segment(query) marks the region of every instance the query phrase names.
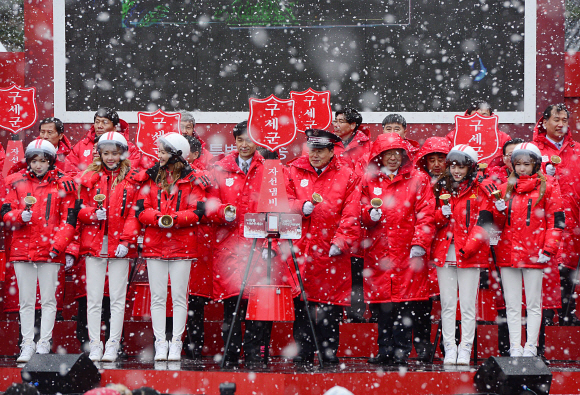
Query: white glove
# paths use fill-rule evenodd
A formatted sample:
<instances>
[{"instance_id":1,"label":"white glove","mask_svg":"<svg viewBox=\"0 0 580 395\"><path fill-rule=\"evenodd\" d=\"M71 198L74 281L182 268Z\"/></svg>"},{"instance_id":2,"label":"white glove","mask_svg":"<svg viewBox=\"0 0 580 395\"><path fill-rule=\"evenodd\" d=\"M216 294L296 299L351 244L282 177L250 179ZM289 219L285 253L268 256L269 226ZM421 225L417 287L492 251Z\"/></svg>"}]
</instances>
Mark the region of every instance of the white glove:
<instances>
[{"instance_id":1,"label":"white glove","mask_svg":"<svg viewBox=\"0 0 580 395\"><path fill-rule=\"evenodd\" d=\"M267 260L268 258L268 249L266 248L262 250L262 256L263 260ZM273 258L277 255L276 254L272 249L271 251L271 258Z\"/></svg>"},{"instance_id":2,"label":"white glove","mask_svg":"<svg viewBox=\"0 0 580 395\"><path fill-rule=\"evenodd\" d=\"M96 212L97 219L100 221L106 220L107 218L107 214L106 209L102 208L101 209L97 209Z\"/></svg>"},{"instance_id":3,"label":"white glove","mask_svg":"<svg viewBox=\"0 0 580 395\"><path fill-rule=\"evenodd\" d=\"M304 215L308 216L309 215L313 212L314 208L314 206L312 202L308 201L304 203L303 207L303 211Z\"/></svg>"},{"instance_id":4,"label":"white glove","mask_svg":"<svg viewBox=\"0 0 580 395\"><path fill-rule=\"evenodd\" d=\"M426 253L425 249L420 246L416 245L413 245L411 248L410 254L410 258L421 257Z\"/></svg>"},{"instance_id":5,"label":"white glove","mask_svg":"<svg viewBox=\"0 0 580 395\"><path fill-rule=\"evenodd\" d=\"M57 257L57 254L53 252L49 252L49 255L51 259L53 259Z\"/></svg>"},{"instance_id":6,"label":"white glove","mask_svg":"<svg viewBox=\"0 0 580 395\"><path fill-rule=\"evenodd\" d=\"M374 208L370 210L370 217L372 221L377 222L381 219L382 213L382 211L383 210Z\"/></svg>"},{"instance_id":7,"label":"white glove","mask_svg":"<svg viewBox=\"0 0 580 395\"><path fill-rule=\"evenodd\" d=\"M556 168L550 163L549 162L546 166L546 174L548 174L550 176L554 176L556 172Z\"/></svg>"},{"instance_id":8,"label":"white glove","mask_svg":"<svg viewBox=\"0 0 580 395\"><path fill-rule=\"evenodd\" d=\"M449 217L452 215L452 211L450 205L445 204L445 205L442 206L441 211L444 216Z\"/></svg>"},{"instance_id":9,"label":"white glove","mask_svg":"<svg viewBox=\"0 0 580 395\"><path fill-rule=\"evenodd\" d=\"M497 210L501 212L505 210L506 210L507 207L505 201L502 199L495 201L495 206Z\"/></svg>"},{"instance_id":10,"label":"white glove","mask_svg":"<svg viewBox=\"0 0 580 395\"><path fill-rule=\"evenodd\" d=\"M236 213L228 210L226 210L225 213L225 217L226 221L231 222L235 220L236 218Z\"/></svg>"},{"instance_id":11,"label":"white glove","mask_svg":"<svg viewBox=\"0 0 580 395\"><path fill-rule=\"evenodd\" d=\"M550 257L543 254L542 251L543 250L540 250L538 256L538 258L537 263L541 264L549 262L551 259Z\"/></svg>"},{"instance_id":12,"label":"white glove","mask_svg":"<svg viewBox=\"0 0 580 395\"><path fill-rule=\"evenodd\" d=\"M23 222L30 222L32 218L32 212L30 211L24 210L21 215Z\"/></svg>"},{"instance_id":13,"label":"white glove","mask_svg":"<svg viewBox=\"0 0 580 395\"><path fill-rule=\"evenodd\" d=\"M116 250L115 255L118 258L124 258L127 254L129 250L129 249L122 244L119 244Z\"/></svg>"},{"instance_id":14,"label":"white glove","mask_svg":"<svg viewBox=\"0 0 580 395\"><path fill-rule=\"evenodd\" d=\"M65 271L67 271L71 269L73 267L75 260L74 256L70 254L66 254L65 257Z\"/></svg>"},{"instance_id":15,"label":"white glove","mask_svg":"<svg viewBox=\"0 0 580 395\"><path fill-rule=\"evenodd\" d=\"M336 245L332 244L329 251L329 257L337 256L341 254L342 253L341 251Z\"/></svg>"}]
</instances>

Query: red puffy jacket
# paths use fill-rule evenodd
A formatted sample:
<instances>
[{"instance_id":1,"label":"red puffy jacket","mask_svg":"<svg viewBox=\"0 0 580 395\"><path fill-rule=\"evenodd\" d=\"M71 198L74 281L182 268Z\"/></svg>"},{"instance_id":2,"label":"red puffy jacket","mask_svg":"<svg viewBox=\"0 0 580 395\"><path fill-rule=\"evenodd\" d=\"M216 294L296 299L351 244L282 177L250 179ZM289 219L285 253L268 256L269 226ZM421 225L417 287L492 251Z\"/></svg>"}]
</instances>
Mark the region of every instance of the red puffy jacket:
<instances>
[{"instance_id":1,"label":"red puffy jacket","mask_svg":"<svg viewBox=\"0 0 580 395\"><path fill-rule=\"evenodd\" d=\"M408 159L400 168L392 180L380 172L376 163L382 152L392 149L399 149L407 151L408 144L395 133L381 134L373 144L370 163L362 183L362 222L368 229L365 245L368 245L364 262L365 270L365 280L364 284L365 300L369 303L381 303L417 300L427 300L429 296L427 256L434 236L434 217L435 203L429 175L414 168L412 160ZM370 212L372 208L370 201L375 197L383 200L381 221L371 221ZM410 259L410 250L414 244L426 250L426 255L421 258Z\"/></svg>"},{"instance_id":2,"label":"red puffy jacket","mask_svg":"<svg viewBox=\"0 0 580 395\"><path fill-rule=\"evenodd\" d=\"M533 138L533 142L540 150L543 156L544 165L551 160L551 156L556 155L560 156L562 162L556 166L556 172L555 177L560 187L566 222L566 228L563 233L559 252L556 257L557 262L569 268L575 269L578 264L580 256L580 162L580 144L572 139L571 132L567 133L564 138L562 147L558 150L554 144L547 139L546 135L546 131L543 125L544 118L542 117L537 123L534 129Z\"/></svg>"},{"instance_id":3,"label":"red puffy jacket","mask_svg":"<svg viewBox=\"0 0 580 395\"><path fill-rule=\"evenodd\" d=\"M450 246L453 241L455 245L457 264L457 268L489 268L490 260L489 236L485 228L493 224L494 203L490 191L482 186L476 178L470 186L460 191L458 195L452 195L449 201L453 214L448 218L441 213L442 205L438 204L435 216L437 232L431 253L432 262L437 266L443 267ZM443 189L442 193L450 193Z\"/></svg>"},{"instance_id":4,"label":"red puffy jacket","mask_svg":"<svg viewBox=\"0 0 580 395\"><path fill-rule=\"evenodd\" d=\"M517 179L511 198L506 201L507 209L500 213L496 211L497 223L503 229L499 243L496 248L499 266L506 267L543 269L549 266L549 263L537 263L539 250L549 256L554 256L558 250L563 230L565 226L565 217L562 207L562 201L558 184L549 176L546 181L546 192L538 203L541 182L536 173L532 176L521 176ZM508 183L500 187L504 197Z\"/></svg>"},{"instance_id":5,"label":"red puffy jacket","mask_svg":"<svg viewBox=\"0 0 580 395\"><path fill-rule=\"evenodd\" d=\"M353 138L349 144L344 149L340 154L342 162L349 166L353 170L361 166L360 162L362 161L365 162L362 166L367 163L366 162L365 159L371 148L371 142L368 135L361 130L357 130Z\"/></svg>"},{"instance_id":6,"label":"red puffy jacket","mask_svg":"<svg viewBox=\"0 0 580 395\"><path fill-rule=\"evenodd\" d=\"M346 163L338 157L334 157L319 177L311 165L308 156L304 155L293 162L290 168L286 187L292 211L303 215L302 228L302 238L296 241L297 257L307 296L310 301L340 305L350 305L350 300L352 283L351 279L350 246L358 240L360 232L360 200L359 179ZM313 192L319 193L323 198L323 202L316 205L312 213L305 218L302 210L305 202L311 201ZM329 257L329 251L332 244L336 245L342 253L337 256Z\"/></svg>"},{"instance_id":7,"label":"red puffy jacket","mask_svg":"<svg viewBox=\"0 0 580 395\"><path fill-rule=\"evenodd\" d=\"M208 181L201 172L187 167L183 170L180 178L169 192L159 188L155 181L159 170L159 162L153 167L130 178L142 181L135 208L137 217L142 224L146 226L144 237L142 256L146 258L153 258L167 260L190 259L195 258L197 252L195 240L195 226L200 220L200 216L196 210L199 202L203 201L205 196L205 189L208 185ZM158 221L162 215L170 215L173 219L173 227L168 229L159 227Z\"/></svg>"},{"instance_id":8,"label":"red puffy jacket","mask_svg":"<svg viewBox=\"0 0 580 395\"><path fill-rule=\"evenodd\" d=\"M107 256L114 259L117 246L121 243L128 247L129 251L125 258L130 259L137 256L136 241L141 226L134 214L132 206L138 193L138 186L129 175L112 189L112 185L119 172L111 172L104 169L99 172L91 171L83 174L80 179L79 196L82 201L82 207L77 218L81 224L80 249L80 254L96 257L100 257L105 231L107 231L108 241L108 250ZM99 221L96 216L98 206L93 197L98 194L107 195L102 207L107 210L107 221ZM134 175L137 171L132 171Z\"/></svg>"},{"instance_id":9,"label":"red puffy jacket","mask_svg":"<svg viewBox=\"0 0 580 395\"><path fill-rule=\"evenodd\" d=\"M68 173L75 174L86 169L93 161L93 153L94 141L96 136L94 126L93 124L83 139L78 142L72 149L66 158L65 165L65 171ZM129 160L133 169L145 169L149 167L151 161L146 155L142 155L137 146L130 142L128 142L129 150ZM117 130L129 141L128 125L124 120L120 120L119 125L120 130Z\"/></svg>"},{"instance_id":10,"label":"red puffy jacket","mask_svg":"<svg viewBox=\"0 0 580 395\"><path fill-rule=\"evenodd\" d=\"M3 220L12 232L12 238L10 248L10 262L17 262L22 261L29 262L48 262L65 263L65 250L74 238L77 219L77 211L75 207L75 198L76 186L71 178L64 175L56 170L49 170L40 181L36 176L27 171L23 171L7 177L6 181L9 192L1 211ZM21 215L26 206L23 199L29 195L38 199L32 208L33 216L31 222L23 223ZM50 251L58 254L54 259L49 256Z\"/></svg>"}]
</instances>

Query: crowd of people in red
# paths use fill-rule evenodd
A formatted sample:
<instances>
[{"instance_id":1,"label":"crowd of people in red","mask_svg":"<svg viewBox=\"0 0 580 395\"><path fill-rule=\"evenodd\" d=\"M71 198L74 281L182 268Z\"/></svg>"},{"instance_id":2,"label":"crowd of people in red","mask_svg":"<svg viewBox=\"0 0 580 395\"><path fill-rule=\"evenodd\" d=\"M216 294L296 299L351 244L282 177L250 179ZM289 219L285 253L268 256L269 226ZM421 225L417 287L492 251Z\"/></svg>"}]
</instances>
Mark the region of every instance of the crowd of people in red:
<instances>
[{"instance_id":1,"label":"crowd of people in red","mask_svg":"<svg viewBox=\"0 0 580 395\"><path fill-rule=\"evenodd\" d=\"M293 332L297 347L296 364L313 364L316 347L296 276L290 269L294 254L297 260L323 362L338 364L339 324L360 276L363 296L378 324L378 354L367 361L372 364L406 365L414 344L420 360L429 361L432 299L440 297L444 364L469 365L474 339L478 289L482 272L490 273L489 280L498 290L497 307L504 322L499 324L500 350L511 356L536 356L542 342L541 327L558 313L561 325L576 325L573 290L580 249L579 197L580 189L580 148L568 129L569 114L564 105L550 105L544 112L529 143L500 132L500 151L482 167L474 148L464 144L452 146L454 135L428 138L422 146L406 137L407 125L402 115L390 114L383 120L383 133L373 142L356 109L337 110L332 131L308 129L305 154L285 164L286 190L292 212L302 215L302 236L291 251L285 241L279 241L273 250L271 281L292 286L296 313ZM244 237L244 214L256 212L265 161L276 154L261 151L248 136L246 121L233 128L236 150L214 160L195 131L195 120L190 113L182 112L181 133L167 133L157 140L158 159L153 161L127 140L127 125L113 109L101 108L94 115L94 125L74 147L65 136L63 123L54 117L40 121L40 137L27 145L24 162L15 165L3 182L1 215L6 229L8 289L5 306L15 306L20 315L21 351L17 362L27 362L34 353L51 353L53 329L65 271L73 275L77 288L77 336L93 361L116 361L121 351L127 285L131 264L138 255L146 260L151 296L151 313L156 361L180 360L183 352L193 358L202 357L204 305L211 299L224 302L224 340L233 324L231 346L226 357L227 366L238 366L243 345L245 367L254 368L264 363L261 347L271 334L268 322L245 320L245 333L234 316L252 241ZM262 283L268 252L259 245L253 255L251 284ZM525 297L527 336L522 347L521 325L522 293ZM174 312L169 331L165 326L169 283ZM484 103L477 103L466 111L490 117L491 109ZM40 296L40 332L35 342L35 312L38 285ZM458 299L461 313L461 336L456 341L456 313ZM101 339L102 310L108 318L105 345ZM244 317L248 299L244 296L239 316ZM313 192L323 196L323 202L312 201Z\"/></svg>"}]
</instances>

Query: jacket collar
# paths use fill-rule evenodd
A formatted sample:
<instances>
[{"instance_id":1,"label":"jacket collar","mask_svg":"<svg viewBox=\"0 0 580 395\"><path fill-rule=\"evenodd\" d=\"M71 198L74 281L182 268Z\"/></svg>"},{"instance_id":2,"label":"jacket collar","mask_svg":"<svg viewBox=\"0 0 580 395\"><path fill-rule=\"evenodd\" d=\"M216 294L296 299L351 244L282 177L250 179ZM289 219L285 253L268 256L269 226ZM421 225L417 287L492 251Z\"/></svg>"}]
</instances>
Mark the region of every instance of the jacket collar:
<instances>
[{"instance_id":1,"label":"jacket collar","mask_svg":"<svg viewBox=\"0 0 580 395\"><path fill-rule=\"evenodd\" d=\"M237 151L233 151L222 159L215 163L215 166L220 168L225 171L235 173L240 173L245 175L239 167L238 162L238 157L239 155ZM256 150L252 159L250 168L248 173L255 167L259 164L263 164L264 160L263 156Z\"/></svg>"}]
</instances>

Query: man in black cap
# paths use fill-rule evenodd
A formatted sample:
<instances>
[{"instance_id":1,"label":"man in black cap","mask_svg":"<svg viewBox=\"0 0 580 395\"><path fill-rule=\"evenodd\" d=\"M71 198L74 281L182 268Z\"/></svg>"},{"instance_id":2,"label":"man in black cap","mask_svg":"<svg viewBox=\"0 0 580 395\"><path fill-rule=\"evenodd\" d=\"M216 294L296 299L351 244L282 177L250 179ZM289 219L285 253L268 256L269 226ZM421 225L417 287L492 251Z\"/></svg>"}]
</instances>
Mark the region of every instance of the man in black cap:
<instances>
[{"instance_id":1,"label":"man in black cap","mask_svg":"<svg viewBox=\"0 0 580 395\"><path fill-rule=\"evenodd\" d=\"M311 129L306 131L309 152L296 160L290 165L287 190L292 212L302 214L302 238L296 241L297 257L314 323L316 334L324 362L331 364L339 363L336 353L339 345L339 323L342 316L344 306L349 306L351 297L351 284L350 247L358 238L360 231L360 192L358 188L358 179L351 168L334 156L334 143L341 140L335 134L323 130ZM312 364L315 350L314 341L307 317L304 301L299 297L294 300L296 312L296 318L294 324L294 337L298 347L298 355L293 361L298 364ZM316 193L321 199L312 197Z\"/></svg>"}]
</instances>

